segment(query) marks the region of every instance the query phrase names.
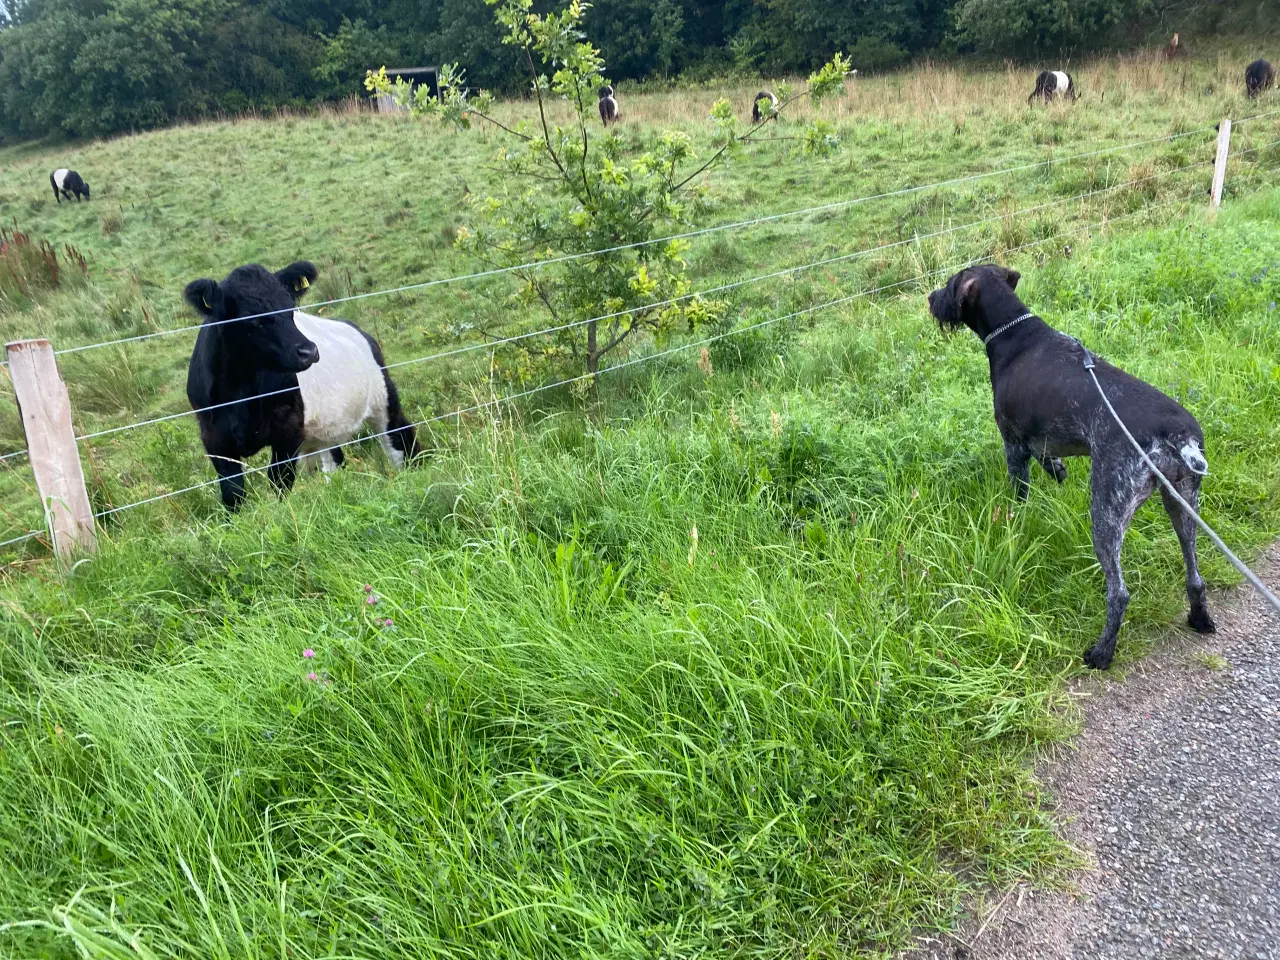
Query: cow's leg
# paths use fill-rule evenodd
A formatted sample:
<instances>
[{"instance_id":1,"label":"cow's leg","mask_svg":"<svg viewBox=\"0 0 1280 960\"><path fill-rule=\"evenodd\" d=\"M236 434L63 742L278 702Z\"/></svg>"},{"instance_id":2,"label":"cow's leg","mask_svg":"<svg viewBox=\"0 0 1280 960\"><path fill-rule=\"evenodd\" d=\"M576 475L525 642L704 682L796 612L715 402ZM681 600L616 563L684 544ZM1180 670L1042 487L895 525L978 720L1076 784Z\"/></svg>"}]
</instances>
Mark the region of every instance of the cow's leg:
<instances>
[{"instance_id":1,"label":"cow's leg","mask_svg":"<svg viewBox=\"0 0 1280 960\"><path fill-rule=\"evenodd\" d=\"M227 508L233 512L238 510L245 498L244 464L239 460L231 457L210 454L210 459L218 475L222 501Z\"/></svg>"},{"instance_id":2,"label":"cow's leg","mask_svg":"<svg viewBox=\"0 0 1280 960\"><path fill-rule=\"evenodd\" d=\"M57 186L53 186L53 190L56 202L60 205L61 201L61 197L60 192Z\"/></svg>"},{"instance_id":3,"label":"cow's leg","mask_svg":"<svg viewBox=\"0 0 1280 960\"><path fill-rule=\"evenodd\" d=\"M396 469L400 469L417 455L416 432L401 408L397 389L388 379L388 400L386 409L382 412L382 416L374 418L374 426L380 443L386 455Z\"/></svg>"},{"instance_id":4,"label":"cow's leg","mask_svg":"<svg viewBox=\"0 0 1280 960\"><path fill-rule=\"evenodd\" d=\"M268 468L268 477L279 493L284 494L290 491L295 482L298 459L298 446L289 446L273 445L271 462Z\"/></svg>"}]
</instances>

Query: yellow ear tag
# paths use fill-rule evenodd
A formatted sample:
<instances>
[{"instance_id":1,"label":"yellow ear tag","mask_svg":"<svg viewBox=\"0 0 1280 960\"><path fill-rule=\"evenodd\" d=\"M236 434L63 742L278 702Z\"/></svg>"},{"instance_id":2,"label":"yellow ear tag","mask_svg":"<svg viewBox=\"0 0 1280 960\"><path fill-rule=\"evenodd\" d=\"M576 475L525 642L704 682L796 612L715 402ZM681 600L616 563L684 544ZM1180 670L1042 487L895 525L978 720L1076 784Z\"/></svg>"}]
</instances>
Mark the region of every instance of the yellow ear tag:
<instances>
[{"instance_id":1,"label":"yellow ear tag","mask_svg":"<svg viewBox=\"0 0 1280 960\"><path fill-rule=\"evenodd\" d=\"M300 278L300 285L302 290L308 289L310 284L307 278L304 276Z\"/></svg>"}]
</instances>

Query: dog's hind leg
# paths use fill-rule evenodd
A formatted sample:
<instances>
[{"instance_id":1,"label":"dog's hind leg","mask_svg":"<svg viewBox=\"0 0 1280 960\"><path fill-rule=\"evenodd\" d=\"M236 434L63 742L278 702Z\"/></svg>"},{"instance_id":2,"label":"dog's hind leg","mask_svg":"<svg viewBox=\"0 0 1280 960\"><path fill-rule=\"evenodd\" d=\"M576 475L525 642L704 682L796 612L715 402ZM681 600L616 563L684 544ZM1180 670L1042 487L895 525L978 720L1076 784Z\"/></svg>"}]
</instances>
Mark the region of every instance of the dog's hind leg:
<instances>
[{"instance_id":1,"label":"dog's hind leg","mask_svg":"<svg viewBox=\"0 0 1280 960\"><path fill-rule=\"evenodd\" d=\"M1123 576L1120 561L1124 536L1135 512L1153 491L1154 479L1146 469L1114 471L1095 461L1092 467L1092 530L1095 553L1105 577L1107 618L1103 633L1097 642L1083 657L1085 665L1094 669L1108 669L1113 660L1117 639L1130 598Z\"/></svg>"},{"instance_id":2,"label":"dog's hind leg","mask_svg":"<svg viewBox=\"0 0 1280 960\"><path fill-rule=\"evenodd\" d=\"M1006 441L1005 446L1006 461L1009 475L1013 483L1017 499L1025 501L1029 498L1030 482L1030 472L1029 465L1031 458L1031 451L1024 445Z\"/></svg>"},{"instance_id":3,"label":"dog's hind leg","mask_svg":"<svg viewBox=\"0 0 1280 960\"><path fill-rule=\"evenodd\" d=\"M1187 621L1191 628L1202 634L1216 633L1216 626L1207 608L1205 584L1199 572L1196 549L1197 527L1194 519L1161 487L1164 504L1180 543L1186 568L1186 587L1190 606ZM1195 477L1178 483L1179 492L1192 508L1198 510L1199 477Z\"/></svg>"},{"instance_id":4,"label":"dog's hind leg","mask_svg":"<svg viewBox=\"0 0 1280 960\"><path fill-rule=\"evenodd\" d=\"M1067 468L1061 459L1053 457L1037 457L1037 462L1041 465L1045 472L1051 476L1060 484L1067 480L1068 472Z\"/></svg>"}]
</instances>

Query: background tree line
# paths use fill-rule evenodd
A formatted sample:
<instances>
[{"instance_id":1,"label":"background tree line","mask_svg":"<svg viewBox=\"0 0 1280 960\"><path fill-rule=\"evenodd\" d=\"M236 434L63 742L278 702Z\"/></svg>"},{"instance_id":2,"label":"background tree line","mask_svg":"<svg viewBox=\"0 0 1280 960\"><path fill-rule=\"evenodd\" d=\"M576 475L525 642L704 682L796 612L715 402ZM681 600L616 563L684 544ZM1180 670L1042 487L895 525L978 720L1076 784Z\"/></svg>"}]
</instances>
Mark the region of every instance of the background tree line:
<instances>
[{"instance_id":1,"label":"background tree line","mask_svg":"<svg viewBox=\"0 0 1280 960\"><path fill-rule=\"evenodd\" d=\"M144 128L215 112L304 105L358 94L367 68L460 62L473 86L503 92L524 89L525 75L483 0L0 0L0 135L13 139L53 134L99 135ZM1046 53L1083 55L1096 49L1132 45L1195 20L1201 33L1273 22L1280 0L1202 3L1197 0L857 0L597 0L585 19L590 40L600 48L613 80L684 76L694 79L733 73L775 75L812 70L843 49L862 72L893 68L925 53L1029 57Z\"/></svg>"}]
</instances>

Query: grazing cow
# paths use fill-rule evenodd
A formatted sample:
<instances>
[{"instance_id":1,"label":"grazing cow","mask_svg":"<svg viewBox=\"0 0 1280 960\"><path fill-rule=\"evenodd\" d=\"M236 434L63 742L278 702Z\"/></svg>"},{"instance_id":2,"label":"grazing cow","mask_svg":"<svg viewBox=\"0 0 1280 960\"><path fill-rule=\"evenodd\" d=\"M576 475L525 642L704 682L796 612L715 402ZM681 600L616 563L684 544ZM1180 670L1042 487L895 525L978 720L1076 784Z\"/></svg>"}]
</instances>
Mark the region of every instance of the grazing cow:
<instances>
[{"instance_id":1,"label":"grazing cow","mask_svg":"<svg viewBox=\"0 0 1280 960\"><path fill-rule=\"evenodd\" d=\"M1105 406L1085 362L1089 362L1119 417L1156 466L1192 508L1196 507L1201 483L1208 470L1202 430L1190 412L1157 389L1090 354L1079 342L1060 333L1030 311L1015 293L1020 274L1000 266L986 265L963 270L928 298L930 311L943 330L967 326L984 342L989 362L996 424L1003 439L1008 470L1019 500L1029 496L1029 462L1034 459L1061 484L1068 475L1060 457L1091 457L1092 525L1095 552L1106 580L1107 623L1099 640L1083 657L1087 667L1108 669L1129 599L1120 564L1122 541L1135 512L1155 490L1158 481ZM1188 624L1199 633L1215 632L1196 558L1197 527L1193 518L1161 488L1165 506L1182 547L1190 609Z\"/></svg>"},{"instance_id":2,"label":"grazing cow","mask_svg":"<svg viewBox=\"0 0 1280 960\"><path fill-rule=\"evenodd\" d=\"M1185 48L1181 44L1179 33L1174 33L1166 48L1165 53L1166 59L1171 60L1185 56L1186 52Z\"/></svg>"},{"instance_id":3,"label":"grazing cow","mask_svg":"<svg viewBox=\"0 0 1280 960\"><path fill-rule=\"evenodd\" d=\"M1255 98L1273 87L1275 78L1275 71L1272 65L1265 59L1259 59L1248 65L1245 73L1246 93L1249 98Z\"/></svg>"},{"instance_id":4,"label":"grazing cow","mask_svg":"<svg viewBox=\"0 0 1280 960\"><path fill-rule=\"evenodd\" d=\"M76 171L63 168L59 168L51 173L50 180L56 200L59 204L64 196L69 201L74 193L78 203L82 197L85 201L90 200L90 187Z\"/></svg>"},{"instance_id":5,"label":"grazing cow","mask_svg":"<svg viewBox=\"0 0 1280 960\"><path fill-rule=\"evenodd\" d=\"M1074 102L1078 97L1076 86L1072 77L1066 71L1042 71L1037 77L1035 89L1028 99L1028 103L1037 98L1048 102L1056 98L1069 97Z\"/></svg>"},{"instance_id":6,"label":"grazing cow","mask_svg":"<svg viewBox=\"0 0 1280 960\"><path fill-rule=\"evenodd\" d=\"M312 464L317 456L326 474L344 462L341 449L329 449L352 440L366 423L372 426L390 461L398 468L417 453L415 432L402 412L396 387L388 375L379 344L353 324L319 317L295 309L300 295L318 275L313 263L301 260L273 274L257 264L238 267L220 283L208 278L188 283L183 296L205 318L189 366L187 394L196 414L204 447L219 477L223 504L235 511L246 496L243 459L271 446L270 479L281 492L291 489L299 459Z\"/></svg>"},{"instance_id":7,"label":"grazing cow","mask_svg":"<svg viewBox=\"0 0 1280 960\"><path fill-rule=\"evenodd\" d=\"M778 105L778 98L770 90L761 90L755 96L752 103L752 122L757 125L764 119L772 116ZM761 104L767 100L769 105L766 111L761 111Z\"/></svg>"},{"instance_id":8,"label":"grazing cow","mask_svg":"<svg viewBox=\"0 0 1280 960\"><path fill-rule=\"evenodd\" d=\"M620 118L620 110L614 95L614 88L610 85L606 85L600 88L598 106L602 122L606 127L612 122L617 122Z\"/></svg>"}]
</instances>

